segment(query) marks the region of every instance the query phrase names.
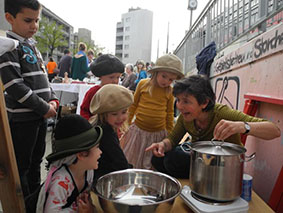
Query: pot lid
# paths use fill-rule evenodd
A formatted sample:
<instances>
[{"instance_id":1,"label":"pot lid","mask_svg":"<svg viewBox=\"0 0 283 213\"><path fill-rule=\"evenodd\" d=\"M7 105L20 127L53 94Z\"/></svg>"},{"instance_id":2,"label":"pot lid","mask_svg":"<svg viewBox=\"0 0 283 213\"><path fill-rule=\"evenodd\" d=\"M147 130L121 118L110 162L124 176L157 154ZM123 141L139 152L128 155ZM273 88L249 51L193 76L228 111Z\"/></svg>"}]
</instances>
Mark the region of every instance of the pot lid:
<instances>
[{"instance_id":1,"label":"pot lid","mask_svg":"<svg viewBox=\"0 0 283 213\"><path fill-rule=\"evenodd\" d=\"M201 141L192 143L191 148L192 146L192 150L202 153L206 154L226 156L232 156L242 154L246 152L246 149L243 147L239 145L226 142L219 141L215 141L211 140L213 141Z\"/></svg>"}]
</instances>

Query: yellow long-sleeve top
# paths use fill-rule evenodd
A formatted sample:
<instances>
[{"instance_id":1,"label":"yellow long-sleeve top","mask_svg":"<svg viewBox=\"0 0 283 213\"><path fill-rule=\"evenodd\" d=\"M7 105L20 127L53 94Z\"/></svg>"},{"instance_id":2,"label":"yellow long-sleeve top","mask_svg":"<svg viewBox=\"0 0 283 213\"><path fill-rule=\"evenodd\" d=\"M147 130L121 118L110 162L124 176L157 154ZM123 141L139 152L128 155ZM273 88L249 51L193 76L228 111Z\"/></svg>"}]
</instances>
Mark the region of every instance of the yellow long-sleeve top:
<instances>
[{"instance_id":1,"label":"yellow long-sleeve top","mask_svg":"<svg viewBox=\"0 0 283 213\"><path fill-rule=\"evenodd\" d=\"M151 79L144 79L139 82L134 95L134 102L129 109L129 114L128 121L130 125L135 114L136 117L134 122L139 128L146 131L153 132L160 131L166 129L169 133L173 128L174 111L173 107L174 103L174 98L171 91L166 93L166 89L158 86L155 86L152 91L152 96L150 95L149 90L149 86L145 84Z\"/></svg>"}]
</instances>

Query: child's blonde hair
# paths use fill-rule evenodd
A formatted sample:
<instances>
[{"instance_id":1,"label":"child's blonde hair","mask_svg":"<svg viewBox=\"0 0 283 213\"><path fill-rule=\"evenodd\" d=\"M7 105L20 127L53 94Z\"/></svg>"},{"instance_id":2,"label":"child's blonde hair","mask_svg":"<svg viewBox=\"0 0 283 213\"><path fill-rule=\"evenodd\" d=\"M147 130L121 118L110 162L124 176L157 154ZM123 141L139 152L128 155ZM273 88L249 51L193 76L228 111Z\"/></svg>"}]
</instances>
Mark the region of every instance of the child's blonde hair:
<instances>
[{"instance_id":1,"label":"child's blonde hair","mask_svg":"<svg viewBox=\"0 0 283 213\"><path fill-rule=\"evenodd\" d=\"M153 91L154 87L158 86L157 79L158 71L154 72L153 72L149 81L144 84L143 87L149 86L148 87L148 91L151 96L152 96ZM165 88L166 94L169 95L172 91L172 87L170 86L169 86Z\"/></svg>"},{"instance_id":2,"label":"child's blonde hair","mask_svg":"<svg viewBox=\"0 0 283 213\"><path fill-rule=\"evenodd\" d=\"M111 113L109 112L105 112L105 113L93 115L89 120L90 124L93 126L107 124L107 117L108 113ZM127 122L125 121L121 127L120 130L123 135L127 130L128 130L129 126ZM116 129L115 131L117 131Z\"/></svg>"}]
</instances>

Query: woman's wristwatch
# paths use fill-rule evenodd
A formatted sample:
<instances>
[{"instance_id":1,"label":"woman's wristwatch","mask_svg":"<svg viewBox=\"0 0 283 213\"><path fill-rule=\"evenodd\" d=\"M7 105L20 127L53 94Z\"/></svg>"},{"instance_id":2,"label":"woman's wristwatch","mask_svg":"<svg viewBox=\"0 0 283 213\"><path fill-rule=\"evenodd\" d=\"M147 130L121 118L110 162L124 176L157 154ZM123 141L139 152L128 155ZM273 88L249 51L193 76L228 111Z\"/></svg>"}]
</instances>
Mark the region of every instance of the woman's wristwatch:
<instances>
[{"instance_id":1,"label":"woman's wristwatch","mask_svg":"<svg viewBox=\"0 0 283 213\"><path fill-rule=\"evenodd\" d=\"M244 122L244 126L246 131L245 131L244 135L249 133L251 128L249 124L246 122Z\"/></svg>"}]
</instances>

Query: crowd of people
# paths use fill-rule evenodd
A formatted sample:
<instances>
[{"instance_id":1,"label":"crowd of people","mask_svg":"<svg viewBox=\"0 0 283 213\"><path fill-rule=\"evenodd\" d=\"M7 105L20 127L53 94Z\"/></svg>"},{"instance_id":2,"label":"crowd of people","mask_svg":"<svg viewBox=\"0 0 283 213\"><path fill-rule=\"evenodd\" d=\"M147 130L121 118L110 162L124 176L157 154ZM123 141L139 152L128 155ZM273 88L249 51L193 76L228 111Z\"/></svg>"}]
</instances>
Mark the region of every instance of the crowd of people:
<instances>
[{"instance_id":1,"label":"crowd of people","mask_svg":"<svg viewBox=\"0 0 283 213\"><path fill-rule=\"evenodd\" d=\"M102 76L96 75L90 71L90 67L93 62L103 54L98 52L97 58L94 57L95 53L92 49L87 49L86 43L80 42L78 45L78 51L72 58L70 50L66 49L65 48L63 57L59 60L58 65L51 56L46 66L48 72L48 76L49 82L53 82L57 83L60 82L65 83L70 81L66 81L66 79L70 79L82 81L87 78L96 77L100 78ZM143 60L137 60L135 64L129 63L125 65L125 69L119 77L119 83L134 92L138 83L143 79L150 77L149 71L152 67L152 63L147 62L146 64Z\"/></svg>"},{"instance_id":2,"label":"crowd of people","mask_svg":"<svg viewBox=\"0 0 283 213\"><path fill-rule=\"evenodd\" d=\"M159 57L152 68L147 70L147 66L142 60L138 60L135 65L129 64L125 65L116 57L109 54L103 54L97 58L93 59L93 51L87 51L86 44L80 43L78 52L72 58L68 49L58 64L58 75L62 77L69 75L74 79L83 80L89 72L100 79L100 84L92 87L85 95L80 111L81 115L70 115L61 118L56 125L52 142L52 153L47 156L48 166L48 173L43 185L40 176L40 165L45 152L45 139L47 127L46 119L55 116L59 103L58 99L49 84L47 76L53 76L57 65L51 58L47 73L44 63L32 37L38 28L41 4L36 0L5 0L5 17L13 29L7 32L7 39L17 40L18 44L17 48L5 52L0 58L0 74L4 86L7 111L23 193L29 212L58 212L62 211L75 212L93 212L94 208L90 200L89 191L96 183L97 179L106 174L115 171L130 168L150 169L159 171L178 178L188 178L190 155L179 150L179 142L187 132L191 135L191 142L213 139L222 140L242 146L239 135L244 134L268 140L281 136L280 129L273 123L267 120L250 116L221 104L216 103L215 94L209 80L206 76L198 75L184 76L182 62L176 55L168 54ZM174 124L174 99L180 114ZM121 85L119 85L120 77L125 72ZM29 57L23 57L25 53Z\"/></svg>"}]
</instances>

